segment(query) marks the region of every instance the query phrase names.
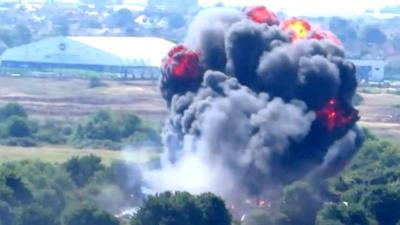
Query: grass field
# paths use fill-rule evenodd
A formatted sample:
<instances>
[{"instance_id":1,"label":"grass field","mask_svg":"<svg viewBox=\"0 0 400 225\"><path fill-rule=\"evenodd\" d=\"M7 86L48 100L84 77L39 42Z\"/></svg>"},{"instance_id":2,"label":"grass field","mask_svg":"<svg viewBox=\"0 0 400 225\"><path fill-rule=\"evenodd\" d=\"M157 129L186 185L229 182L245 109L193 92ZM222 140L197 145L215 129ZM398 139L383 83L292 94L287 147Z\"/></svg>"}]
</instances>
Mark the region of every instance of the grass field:
<instances>
[{"instance_id":1,"label":"grass field","mask_svg":"<svg viewBox=\"0 0 400 225\"><path fill-rule=\"evenodd\" d=\"M360 112L361 118L360 125L369 129L375 134L380 137L400 144L400 110L399 106L400 102L400 95L393 94L389 93L387 89L379 89L378 92L376 88L371 91L360 93L363 98L363 103L357 108Z\"/></svg>"},{"instance_id":2,"label":"grass field","mask_svg":"<svg viewBox=\"0 0 400 225\"><path fill-rule=\"evenodd\" d=\"M145 118L156 121L162 121L165 115L165 104L161 97L155 81L126 81L106 80L102 81L103 86L95 88L90 88L88 80L73 79L18 77L0 77L0 104L11 102L16 102L24 106L28 111L32 115L40 117L51 117L72 118L84 116L96 111L104 109L130 111L134 112Z\"/></svg>"},{"instance_id":3,"label":"grass field","mask_svg":"<svg viewBox=\"0 0 400 225\"><path fill-rule=\"evenodd\" d=\"M29 148L19 147L14 147L0 146L0 163L16 161L23 160L39 160L47 162L56 163L60 163L64 162L70 158L74 156L83 156L92 154L101 157L103 162L107 165L116 160L124 160L133 162L141 164L145 163L155 158L159 157L159 153L151 149L140 149L136 151L121 151L100 150L82 149L72 149L68 147L64 146L49 146Z\"/></svg>"}]
</instances>

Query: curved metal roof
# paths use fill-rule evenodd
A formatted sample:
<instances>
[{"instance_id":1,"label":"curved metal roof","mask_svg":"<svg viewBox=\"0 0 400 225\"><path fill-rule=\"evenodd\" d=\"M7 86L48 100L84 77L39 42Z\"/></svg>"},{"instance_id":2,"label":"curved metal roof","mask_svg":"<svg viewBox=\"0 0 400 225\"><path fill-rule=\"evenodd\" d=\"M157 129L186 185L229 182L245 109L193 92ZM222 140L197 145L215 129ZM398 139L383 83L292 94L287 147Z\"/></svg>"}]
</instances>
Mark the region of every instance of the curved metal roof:
<instances>
[{"instance_id":1,"label":"curved metal roof","mask_svg":"<svg viewBox=\"0 0 400 225\"><path fill-rule=\"evenodd\" d=\"M159 67L162 59L175 44L169 41L160 38L150 37L55 37L9 49L4 52L1 61L40 63L68 64L91 65L114 66L145 67Z\"/></svg>"}]
</instances>

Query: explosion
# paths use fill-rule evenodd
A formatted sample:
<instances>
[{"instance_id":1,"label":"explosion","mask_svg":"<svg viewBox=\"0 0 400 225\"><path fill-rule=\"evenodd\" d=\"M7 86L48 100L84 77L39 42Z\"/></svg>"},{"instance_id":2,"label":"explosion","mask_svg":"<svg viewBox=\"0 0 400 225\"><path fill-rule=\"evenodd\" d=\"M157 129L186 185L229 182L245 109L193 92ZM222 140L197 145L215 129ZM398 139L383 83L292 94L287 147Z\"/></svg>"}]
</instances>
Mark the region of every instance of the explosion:
<instances>
[{"instance_id":1,"label":"explosion","mask_svg":"<svg viewBox=\"0 0 400 225\"><path fill-rule=\"evenodd\" d=\"M309 36L311 29L311 25L305 20L304 19L292 18L293 19L288 19L283 21L281 25L282 29L285 31L286 31L290 32L292 41L295 41L309 37Z\"/></svg>"},{"instance_id":2,"label":"explosion","mask_svg":"<svg viewBox=\"0 0 400 225\"><path fill-rule=\"evenodd\" d=\"M162 68L166 71L165 73L173 76L174 77L195 77L200 75L199 60L199 53L188 49L183 45L177 45L169 52L167 57L163 60L163 64Z\"/></svg>"},{"instance_id":3,"label":"explosion","mask_svg":"<svg viewBox=\"0 0 400 225\"><path fill-rule=\"evenodd\" d=\"M246 15L248 17L253 21L260 24L265 23L269 25L275 25L279 24L278 18L277 18L275 14L264 6L255 6L251 7L248 7L244 9L244 12Z\"/></svg>"},{"instance_id":4,"label":"explosion","mask_svg":"<svg viewBox=\"0 0 400 225\"><path fill-rule=\"evenodd\" d=\"M211 191L229 198L234 192L236 197L244 199L263 196L267 199L286 185L301 179L315 179L320 180L338 173L357 151L362 143L363 135L356 125L358 113L351 104L356 88L355 66L345 58L345 54L339 40L331 33L314 28L305 19L285 19L280 26L277 17L265 7L261 6L238 11L231 9L212 9L201 12L192 23L184 43L174 48L163 61L160 89L168 105L169 113L163 131L163 142L165 147L162 170L153 172L149 176L158 191L169 190L184 190L197 193Z\"/></svg>"},{"instance_id":5,"label":"explosion","mask_svg":"<svg viewBox=\"0 0 400 225\"><path fill-rule=\"evenodd\" d=\"M323 107L324 108L317 112L317 115L318 119L322 120L325 125L329 131L333 131L338 128L342 127L346 127L347 125L351 124L355 121L353 120L358 120L358 113L355 109L351 108L347 109L340 105L340 104L337 100L333 99L329 101L327 105Z\"/></svg>"}]
</instances>

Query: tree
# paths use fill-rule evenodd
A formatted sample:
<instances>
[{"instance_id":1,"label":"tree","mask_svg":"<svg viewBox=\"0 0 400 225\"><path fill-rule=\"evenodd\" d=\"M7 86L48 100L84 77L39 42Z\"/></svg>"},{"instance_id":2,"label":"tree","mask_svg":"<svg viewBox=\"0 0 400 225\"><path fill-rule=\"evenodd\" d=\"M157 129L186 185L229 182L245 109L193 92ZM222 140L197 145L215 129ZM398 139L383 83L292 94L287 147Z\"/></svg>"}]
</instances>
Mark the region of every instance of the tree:
<instances>
[{"instance_id":1,"label":"tree","mask_svg":"<svg viewBox=\"0 0 400 225\"><path fill-rule=\"evenodd\" d=\"M0 224L3 225L11 225L13 220L14 215L13 214L9 205L9 204L3 201L0 201Z\"/></svg>"},{"instance_id":2,"label":"tree","mask_svg":"<svg viewBox=\"0 0 400 225\"><path fill-rule=\"evenodd\" d=\"M15 40L14 45L16 45L16 46L30 43L32 39L32 33L30 29L25 25L21 24L19 24L15 26L14 31Z\"/></svg>"},{"instance_id":3,"label":"tree","mask_svg":"<svg viewBox=\"0 0 400 225\"><path fill-rule=\"evenodd\" d=\"M207 224L230 225L231 223L229 214L225 208L225 210L221 209L224 205L221 200L210 194L199 196L194 196L186 192L166 192L149 197L141 208L131 222L132 225L183 225L181 224L190 225L202 225ZM211 211L216 210L216 213Z\"/></svg>"},{"instance_id":4,"label":"tree","mask_svg":"<svg viewBox=\"0 0 400 225\"><path fill-rule=\"evenodd\" d=\"M112 0L80 0L81 3L88 4L92 4L98 6L110 5L113 4L114 1Z\"/></svg>"},{"instance_id":5,"label":"tree","mask_svg":"<svg viewBox=\"0 0 400 225\"><path fill-rule=\"evenodd\" d=\"M179 14L174 14L168 17L168 25L169 27L174 29L178 29L184 26L185 26L186 22L183 16Z\"/></svg>"},{"instance_id":6,"label":"tree","mask_svg":"<svg viewBox=\"0 0 400 225\"><path fill-rule=\"evenodd\" d=\"M15 218L14 225L58 225L59 221L57 220L57 216L53 214L51 210L47 208L45 208L39 205L30 205L22 207L17 211Z\"/></svg>"},{"instance_id":7,"label":"tree","mask_svg":"<svg viewBox=\"0 0 400 225\"><path fill-rule=\"evenodd\" d=\"M385 42L386 42L387 38L386 34L382 31L378 25L369 24L369 25L364 26L361 31L361 39L367 43L382 44Z\"/></svg>"},{"instance_id":8,"label":"tree","mask_svg":"<svg viewBox=\"0 0 400 225\"><path fill-rule=\"evenodd\" d=\"M125 138L130 136L132 135L140 128L141 124L141 120L137 115L129 113L123 113L119 114L117 119L118 127L120 127L121 136Z\"/></svg>"},{"instance_id":9,"label":"tree","mask_svg":"<svg viewBox=\"0 0 400 225\"><path fill-rule=\"evenodd\" d=\"M16 176L12 174L8 175L5 175L5 184L8 188L12 190L14 199L19 203L21 203L25 204L31 202L33 198L32 195L31 191L27 188L25 183L23 182L22 182L21 178Z\"/></svg>"},{"instance_id":10,"label":"tree","mask_svg":"<svg viewBox=\"0 0 400 225\"><path fill-rule=\"evenodd\" d=\"M353 42L357 40L358 37L356 28L355 27L351 22L345 19L337 17L333 17L329 22L329 28L333 33L337 35L339 39L345 43Z\"/></svg>"},{"instance_id":11,"label":"tree","mask_svg":"<svg viewBox=\"0 0 400 225\"><path fill-rule=\"evenodd\" d=\"M367 217L366 210L358 205L354 205L350 203L350 205L346 204L337 204L329 203L324 205L324 206L318 213L316 224L317 225L341 224L346 225L366 225L370 224Z\"/></svg>"},{"instance_id":12,"label":"tree","mask_svg":"<svg viewBox=\"0 0 400 225\"><path fill-rule=\"evenodd\" d=\"M1 41L1 36L0 39L0 54L1 54L8 49L8 47L6 43L2 40Z\"/></svg>"},{"instance_id":13,"label":"tree","mask_svg":"<svg viewBox=\"0 0 400 225\"><path fill-rule=\"evenodd\" d=\"M400 219L400 192L399 188L393 188L385 186L381 186L383 187L378 187L373 189L367 193L363 201L365 206L376 218L380 225L395 225Z\"/></svg>"},{"instance_id":14,"label":"tree","mask_svg":"<svg viewBox=\"0 0 400 225\"><path fill-rule=\"evenodd\" d=\"M111 22L114 27L121 28L125 27L128 25L133 23L134 19L134 17L132 13L129 9L123 8L115 12L111 15Z\"/></svg>"},{"instance_id":15,"label":"tree","mask_svg":"<svg viewBox=\"0 0 400 225\"><path fill-rule=\"evenodd\" d=\"M52 27L54 35L59 36L68 36L70 32L70 23L69 19L67 15L57 15L52 18Z\"/></svg>"},{"instance_id":16,"label":"tree","mask_svg":"<svg viewBox=\"0 0 400 225\"><path fill-rule=\"evenodd\" d=\"M74 138L77 140L105 140L118 141L120 137L119 136L119 129L114 122L110 113L106 111L100 111L89 117L87 121L77 127Z\"/></svg>"},{"instance_id":17,"label":"tree","mask_svg":"<svg viewBox=\"0 0 400 225\"><path fill-rule=\"evenodd\" d=\"M281 211L288 217L292 224L301 225L305 225L314 224L317 212L321 207L322 203L315 194L315 193L309 184L304 182L297 182L289 186L285 187L282 201L281 206Z\"/></svg>"},{"instance_id":18,"label":"tree","mask_svg":"<svg viewBox=\"0 0 400 225\"><path fill-rule=\"evenodd\" d=\"M73 157L63 164L72 179L78 187L82 187L86 185L95 174L97 172L104 169L104 167L101 163L101 158L98 157L93 155L88 155L90 156L77 157Z\"/></svg>"},{"instance_id":19,"label":"tree","mask_svg":"<svg viewBox=\"0 0 400 225\"><path fill-rule=\"evenodd\" d=\"M202 212L204 220L204 221L203 225L229 225L231 220L231 216L226 208L224 201L220 198L211 193L206 193L197 197L197 203Z\"/></svg>"},{"instance_id":20,"label":"tree","mask_svg":"<svg viewBox=\"0 0 400 225\"><path fill-rule=\"evenodd\" d=\"M12 116L5 121L5 135L8 137L14 137L18 138L25 137L30 137L32 134L27 121L23 118L15 116Z\"/></svg>"},{"instance_id":21,"label":"tree","mask_svg":"<svg viewBox=\"0 0 400 225\"><path fill-rule=\"evenodd\" d=\"M7 119L12 116L16 116L24 118L27 118L27 114L25 110L20 104L14 103L9 103L0 108L0 121Z\"/></svg>"},{"instance_id":22,"label":"tree","mask_svg":"<svg viewBox=\"0 0 400 225\"><path fill-rule=\"evenodd\" d=\"M140 168L135 164L123 161L114 161L110 166L106 168L105 173L105 177L109 183L117 185L126 195L132 197L133 195L134 200L139 200L142 198L142 194L141 190L143 182L142 174Z\"/></svg>"},{"instance_id":23,"label":"tree","mask_svg":"<svg viewBox=\"0 0 400 225\"><path fill-rule=\"evenodd\" d=\"M63 214L62 219L64 225L118 225L119 223L117 219L105 211L98 208L92 205L88 204L78 204L80 205L75 205L68 208L66 210Z\"/></svg>"}]
</instances>

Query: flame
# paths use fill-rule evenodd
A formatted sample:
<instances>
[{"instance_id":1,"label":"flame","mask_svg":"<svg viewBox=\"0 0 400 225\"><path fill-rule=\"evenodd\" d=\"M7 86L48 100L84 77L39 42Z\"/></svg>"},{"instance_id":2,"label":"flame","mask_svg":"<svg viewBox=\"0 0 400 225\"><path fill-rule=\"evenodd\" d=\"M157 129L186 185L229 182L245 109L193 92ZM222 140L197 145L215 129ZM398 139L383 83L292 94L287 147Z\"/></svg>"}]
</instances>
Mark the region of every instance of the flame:
<instances>
[{"instance_id":1,"label":"flame","mask_svg":"<svg viewBox=\"0 0 400 225\"><path fill-rule=\"evenodd\" d=\"M259 199L258 205L261 209L262 208L266 206L267 204L267 202L266 201L261 199L260 201Z\"/></svg>"},{"instance_id":2,"label":"flame","mask_svg":"<svg viewBox=\"0 0 400 225\"><path fill-rule=\"evenodd\" d=\"M253 21L257 23L266 23L270 25L275 25L279 24L279 21L277 17L274 12L273 12L264 6L254 6L250 7L246 7L244 11L247 17L248 17Z\"/></svg>"},{"instance_id":3,"label":"flame","mask_svg":"<svg viewBox=\"0 0 400 225\"><path fill-rule=\"evenodd\" d=\"M200 75L200 62L199 58L200 54L196 51L190 50L184 45L178 45L171 49L166 58L163 59L162 65L162 69L174 77L195 77Z\"/></svg>"},{"instance_id":4,"label":"flame","mask_svg":"<svg viewBox=\"0 0 400 225\"><path fill-rule=\"evenodd\" d=\"M340 46L342 43L336 35L329 31L325 31L320 29L317 29L313 31L310 38L312 39L321 40L326 40L330 41L336 45Z\"/></svg>"},{"instance_id":5,"label":"flame","mask_svg":"<svg viewBox=\"0 0 400 225\"><path fill-rule=\"evenodd\" d=\"M321 110L317 112L317 118L323 121L328 131L332 131L336 129L337 128L344 127L353 123L358 117L358 113L355 109L351 108L346 108L335 99L331 99Z\"/></svg>"},{"instance_id":6,"label":"flame","mask_svg":"<svg viewBox=\"0 0 400 225\"><path fill-rule=\"evenodd\" d=\"M306 39L309 35L311 31L311 27L310 23L303 19L293 18L291 19L287 19L282 22L281 26L284 31L290 32L292 40L292 41L296 41L302 39Z\"/></svg>"}]
</instances>

